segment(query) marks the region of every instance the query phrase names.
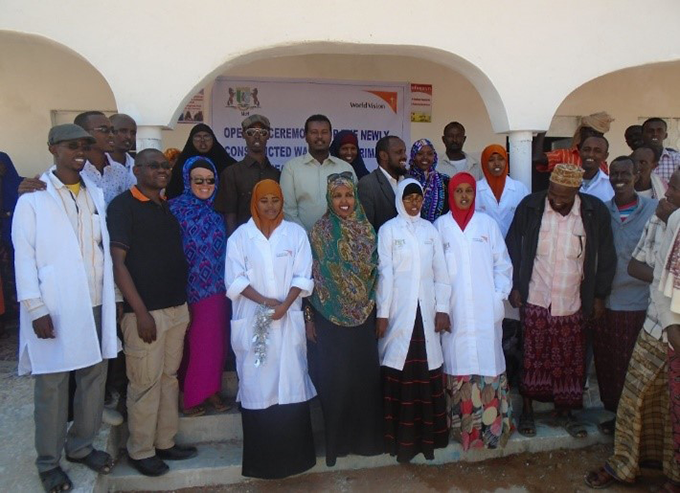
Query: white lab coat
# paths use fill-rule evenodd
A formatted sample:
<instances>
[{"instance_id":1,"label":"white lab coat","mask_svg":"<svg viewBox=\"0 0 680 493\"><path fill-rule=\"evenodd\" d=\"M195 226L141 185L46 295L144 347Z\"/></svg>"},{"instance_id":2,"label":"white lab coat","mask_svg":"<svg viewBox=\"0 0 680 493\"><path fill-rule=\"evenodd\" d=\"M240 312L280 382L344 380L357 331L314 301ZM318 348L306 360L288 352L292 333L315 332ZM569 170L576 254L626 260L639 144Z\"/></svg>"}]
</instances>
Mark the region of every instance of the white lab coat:
<instances>
[{"instance_id":1,"label":"white lab coat","mask_svg":"<svg viewBox=\"0 0 680 493\"><path fill-rule=\"evenodd\" d=\"M451 311L452 333L443 333L442 340L445 373L451 375L477 375L495 377L505 371L505 362L502 347L502 322L504 315L503 301L508 297L512 286L512 266L501 231L494 220L483 213L476 211L463 232L449 213L437 219L435 226L441 234L445 256L452 284Z\"/></svg>"},{"instance_id":2,"label":"white lab coat","mask_svg":"<svg viewBox=\"0 0 680 493\"><path fill-rule=\"evenodd\" d=\"M518 181L514 180L508 176L502 193L500 203L496 199L485 177L477 182L477 190L475 204L476 211L482 212L488 215L495 220L501 230L503 237L506 236L514 217L515 211L518 205L523 198L529 194L528 190L524 184Z\"/></svg>"},{"instance_id":3,"label":"white lab coat","mask_svg":"<svg viewBox=\"0 0 680 493\"><path fill-rule=\"evenodd\" d=\"M239 386L237 398L245 409L265 409L273 405L306 402L317 394L307 372L307 351L305 326L302 308L302 298L310 295L313 289L311 248L305 231L299 225L284 220L274 231L268 239L261 233L252 219L240 227L230 236L227 245L226 271L225 280L228 296L232 301L231 341L236 357ZM270 324L266 361L257 368L254 363L253 340L258 304L240 295L248 285L264 296L283 301L292 287L299 287L302 291L283 318Z\"/></svg>"},{"instance_id":4,"label":"white lab coat","mask_svg":"<svg viewBox=\"0 0 680 493\"><path fill-rule=\"evenodd\" d=\"M57 191L46 173L40 179L47 184L46 190L22 195L17 203L12 226L12 236L15 252L16 286L19 301L41 298L49 311L57 337L53 339L39 339L34 332L31 319L22 303L20 310L19 374L47 374L74 370L94 365L105 359L115 358L120 347L116 332L116 313L113 272L106 218L106 209L102 191L86 177L82 178L95 206L99 217L98 224L101 229L104 263L102 302L102 341L100 346L96 330L86 272L78 240Z\"/></svg>"},{"instance_id":5,"label":"white lab coat","mask_svg":"<svg viewBox=\"0 0 680 493\"><path fill-rule=\"evenodd\" d=\"M376 296L377 318L388 318L388 327L385 336L378 341L381 365L401 371L404 366L413 331L418 305L420 306L426 344L428 368L432 370L439 368L443 362L440 337L435 331L434 319L436 312L449 313L449 303L451 288L439 233L433 225L420 217L409 219L400 198L406 185L417 182L408 178L400 183L395 201L399 215L385 223L378 232L379 273Z\"/></svg>"}]
</instances>

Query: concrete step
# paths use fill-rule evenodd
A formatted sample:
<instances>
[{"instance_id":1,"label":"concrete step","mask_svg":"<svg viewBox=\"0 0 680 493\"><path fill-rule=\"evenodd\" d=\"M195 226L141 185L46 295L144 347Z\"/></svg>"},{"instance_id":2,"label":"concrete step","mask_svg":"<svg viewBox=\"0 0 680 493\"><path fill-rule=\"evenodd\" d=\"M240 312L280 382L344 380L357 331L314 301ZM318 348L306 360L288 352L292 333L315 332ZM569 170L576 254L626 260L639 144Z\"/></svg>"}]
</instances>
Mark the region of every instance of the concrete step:
<instances>
[{"instance_id":1,"label":"concrete step","mask_svg":"<svg viewBox=\"0 0 680 493\"><path fill-rule=\"evenodd\" d=\"M222 442L202 443L198 445L199 453L197 457L185 461L169 462L170 472L158 478L149 478L141 475L128 465L126 457L122 457L110 475L100 477L95 491L165 491L193 487L244 483L258 481L241 477L241 460L242 444L240 440L231 440ZM582 448L598 443L610 443L613 437L601 435L596 428L596 423L610 418L611 414L599 409L586 409L576 414L581 419L587 423L588 437L584 439L577 439L570 436L548 415L537 415L537 436L529 439L515 432L504 449L488 450L484 449L464 452L458 443L452 443L444 449L436 449L434 461L426 461L420 454L411 463L434 465L460 461L474 462L526 452L533 453L565 448ZM317 465L307 473L320 473L344 470L375 468L396 465L396 459L386 454L373 457L350 456L338 459L335 467L330 468L325 465L321 433L317 433Z\"/></svg>"}]
</instances>

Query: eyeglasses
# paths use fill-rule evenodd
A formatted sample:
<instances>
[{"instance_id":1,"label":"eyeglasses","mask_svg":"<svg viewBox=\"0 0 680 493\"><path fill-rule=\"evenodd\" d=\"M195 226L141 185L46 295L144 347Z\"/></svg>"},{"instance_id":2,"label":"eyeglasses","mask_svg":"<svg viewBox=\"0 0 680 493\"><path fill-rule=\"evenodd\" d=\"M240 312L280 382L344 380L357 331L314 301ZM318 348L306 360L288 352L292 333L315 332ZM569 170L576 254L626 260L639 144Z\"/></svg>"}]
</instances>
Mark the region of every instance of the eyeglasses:
<instances>
[{"instance_id":1,"label":"eyeglasses","mask_svg":"<svg viewBox=\"0 0 680 493\"><path fill-rule=\"evenodd\" d=\"M73 151L81 150L85 152L87 152L91 150L91 145L88 143L81 143L77 141L68 141L70 142L65 142L59 143L62 145Z\"/></svg>"},{"instance_id":2,"label":"eyeglasses","mask_svg":"<svg viewBox=\"0 0 680 493\"><path fill-rule=\"evenodd\" d=\"M267 137L269 134L269 130L267 129L250 128L244 131L246 136L251 137L258 136L263 137Z\"/></svg>"},{"instance_id":3,"label":"eyeglasses","mask_svg":"<svg viewBox=\"0 0 680 493\"><path fill-rule=\"evenodd\" d=\"M205 183L209 185L214 185L216 181L215 178L195 178L191 179L192 183L197 185L201 185Z\"/></svg>"},{"instance_id":4,"label":"eyeglasses","mask_svg":"<svg viewBox=\"0 0 680 493\"><path fill-rule=\"evenodd\" d=\"M202 141L204 142L213 140L213 137L210 135L194 135L192 138L192 140L197 141Z\"/></svg>"},{"instance_id":5,"label":"eyeglasses","mask_svg":"<svg viewBox=\"0 0 680 493\"><path fill-rule=\"evenodd\" d=\"M172 168L171 164L166 161L161 163L157 162L153 162L140 165L146 167L153 171L157 171L161 169L166 170L171 170Z\"/></svg>"},{"instance_id":6,"label":"eyeglasses","mask_svg":"<svg viewBox=\"0 0 680 493\"><path fill-rule=\"evenodd\" d=\"M327 183L330 183L339 179L345 179L349 180L354 181L354 177L353 173L349 171L344 171L346 172L337 173L333 173L327 176Z\"/></svg>"},{"instance_id":7,"label":"eyeglasses","mask_svg":"<svg viewBox=\"0 0 680 493\"><path fill-rule=\"evenodd\" d=\"M114 133L114 131L113 127L104 126L100 126L92 129L93 130L102 133L107 134Z\"/></svg>"}]
</instances>

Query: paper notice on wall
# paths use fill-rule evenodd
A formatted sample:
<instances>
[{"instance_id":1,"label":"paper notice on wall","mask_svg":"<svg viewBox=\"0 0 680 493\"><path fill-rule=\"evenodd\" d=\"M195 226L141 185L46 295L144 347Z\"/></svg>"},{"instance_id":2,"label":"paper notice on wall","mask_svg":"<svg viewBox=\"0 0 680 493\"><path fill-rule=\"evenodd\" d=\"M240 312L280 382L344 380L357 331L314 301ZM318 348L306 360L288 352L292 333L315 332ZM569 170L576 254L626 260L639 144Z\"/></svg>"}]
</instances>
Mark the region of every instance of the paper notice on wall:
<instances>
[{"instance_id":1,"label":"paper notice on wall","mask_svg":"<svg viewBox=\"0 0 680 493\"><path fill-rule=\"evenodd\" d=\"M417 122L430 123L432 119L432 85L426 84L411 84L411 122Z\"/></svg>"},{"instance_id":2,"label":"paper notice on wall","mask_svg":"<svg viewBox=\"0 0 680 493\"><path fill-rule=\"evenodd\" d=\"M180 115L177 123L183 123L192 124L204 122L204 92L202 88L200 92L193 96Z\"/></svg>"}]
</instances>

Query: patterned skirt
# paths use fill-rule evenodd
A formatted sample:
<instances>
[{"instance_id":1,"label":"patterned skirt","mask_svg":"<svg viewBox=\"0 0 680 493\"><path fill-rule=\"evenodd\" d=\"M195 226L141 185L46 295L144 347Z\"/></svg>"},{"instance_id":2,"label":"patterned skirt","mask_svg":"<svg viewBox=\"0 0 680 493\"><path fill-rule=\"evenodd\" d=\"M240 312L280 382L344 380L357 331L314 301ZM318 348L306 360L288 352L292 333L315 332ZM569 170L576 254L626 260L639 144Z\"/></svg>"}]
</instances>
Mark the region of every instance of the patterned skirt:
<instances>
[{"instance_id":1,"label":"patterned skirt","mask_svg":"<svg viewBox=\"0 0 680 493\"><path fill-rule=\"evenodd\" d=\"M669 374L668 374L670 393L670 407L672 427L673 437L673 442L675 458L676 463L680 464L680 355L676 353L669 346L668 353Z\"/></svg>"},{"instance_id":2,"label":"patterned skirt","mask_svg":"<svg viewBox=\"0 0 680 493\"><path fill-rule=\"evenodd\" d=\"M467 376L458 376L446 375L447 406L452 438L461 443L464 451L473 448L486 448L493 449L505 446L513 430L512 419L512 406L509 397L509 390L506 373L493 377L487 377L475 375Z\"/></svg>"},{"instance_id":3,"label":"patterned skirt","mask_svg":"<svg viewBox=\"0 0 680 493\"><path fill-rule=\"evenodd\" d=\"M604 318L601 322L594 325L593 336L593 347L595 363L601 399L606 409L615 413L623 387L630 358L638 336L646 318L646 311L614 311L607 309Z\"/></svg>"},{"instance_id":4,"label":"patterned skirt","mask_svg":"<svg viewBox=\"0 0 680 493\"><path fill-rule=\"evenodd\" d=\"M568 316L552 316L548 309L526 303L521 311L524 334L523 372L520 389L522 396L544 402L554 402L556 409L580 409L582 405L585 376L585 337L581 312Z\"/></svg>"},{"instance_id":5,"label":"patterned skirt","mask_svg":"<svg viewBox=\"0 0 680 493\"><path fill-rule=\"evenodd\" d=\"M434 460L434 449L448 446L448 435L445 394L441 367L430 371L428 366L424 332L419 308L405 363L402 372L382 365L383 394L384 434L386 451L397 458L397 462L408 462L421 452L427 460Z\"/></svg>"},{"instance_id":6,"label":"patterned skirt","mask_svg":"<svg viewBox=\"0 0 680 493\"><path fill-rule=\"evenodd\" d=\"M667 344L650 335L643 329L639 335L631 357L623 389L617 411L615 435L614 452L605 465L608 472L623 482L633 482L640 471L640 464L646 462L662 462L664 473L668 479L676 482L680 481L680 467L673 454L672 428L669 414L669 397L667 373Z\"/></svg>"}]
</instances>

